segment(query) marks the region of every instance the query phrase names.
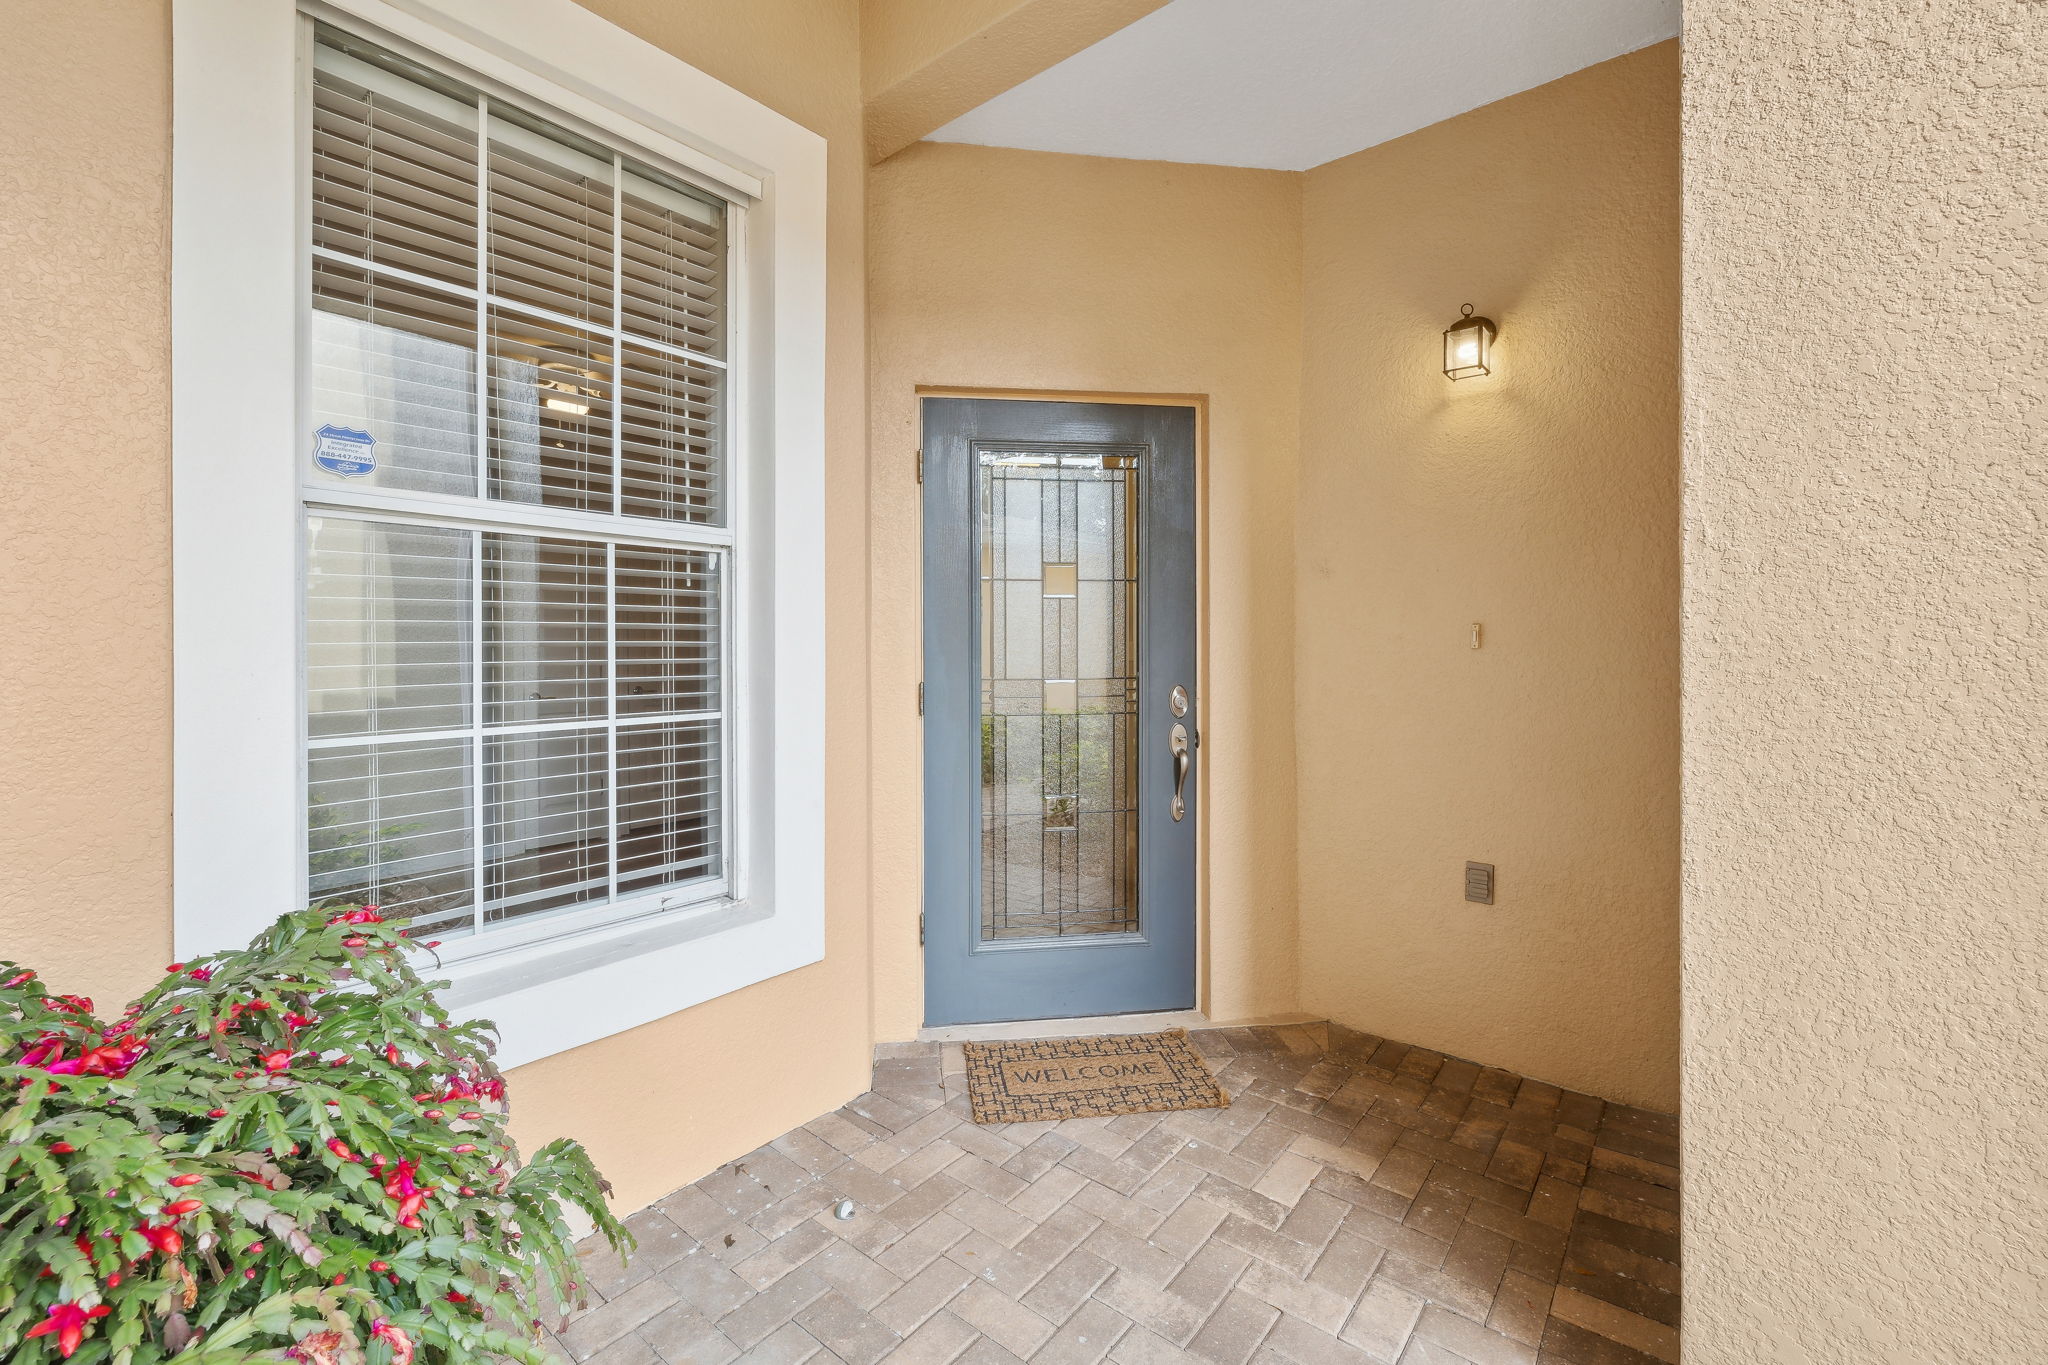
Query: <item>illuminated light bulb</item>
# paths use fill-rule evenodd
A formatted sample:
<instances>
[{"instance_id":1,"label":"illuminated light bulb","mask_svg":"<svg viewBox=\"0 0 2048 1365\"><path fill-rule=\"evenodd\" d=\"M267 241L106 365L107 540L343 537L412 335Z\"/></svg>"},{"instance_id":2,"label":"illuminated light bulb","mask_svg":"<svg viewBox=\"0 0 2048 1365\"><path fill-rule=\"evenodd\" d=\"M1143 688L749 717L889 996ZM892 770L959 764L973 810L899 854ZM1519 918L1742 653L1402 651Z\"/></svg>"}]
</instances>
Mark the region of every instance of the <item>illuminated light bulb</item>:
<instances>
[{"instance_id":1,"label":"illuminated light bulb","mask_svg":"<svg viewBox=\"0 0 2048 1365\"><path fill-rule=\"evenodd\" d=\"M1444 358L1443 373L1452 380L1490 375L1490 347L1499 331L1491 319L1473 315L1473 306L1468 303L1463 306L1460 319L1444 332Z\"/></svg>"}]
</instances>

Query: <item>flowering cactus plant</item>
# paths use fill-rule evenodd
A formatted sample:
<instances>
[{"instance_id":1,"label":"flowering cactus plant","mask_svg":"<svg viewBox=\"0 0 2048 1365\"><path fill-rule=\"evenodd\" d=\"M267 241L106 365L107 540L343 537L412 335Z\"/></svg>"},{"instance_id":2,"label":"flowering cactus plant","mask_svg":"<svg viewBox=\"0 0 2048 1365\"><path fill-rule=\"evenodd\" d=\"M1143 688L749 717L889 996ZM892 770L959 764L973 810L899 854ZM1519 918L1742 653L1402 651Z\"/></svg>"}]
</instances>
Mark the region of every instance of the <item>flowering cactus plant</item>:
<instances>
[{"instance_id":1,"label":"flowering cactus plant","mask_svg":"<svg viewBox=\"0 0 2048 1365\"><path fill-rule=\"evenodd\" d=\"M534 1309L544 1279L557 1304L578 1300L565 1203L582 1209L622 1253L631 1240L604 1203L606 1187L579 1144L556 1140L522 1164L505 1130L504 1081L492 1063L490 1025L452 1021L410 962L419 948L373 907L288 914L245 948L169 967L164 978L111 1025L95 1019L90 999L49 993L31 970L0 962L0 1068L11 1097L0 1123L0 1360L203 1364L278 1359L313 1365L433 1365L501 1358L542 1363Z\"/></svg>"}]
</instances>

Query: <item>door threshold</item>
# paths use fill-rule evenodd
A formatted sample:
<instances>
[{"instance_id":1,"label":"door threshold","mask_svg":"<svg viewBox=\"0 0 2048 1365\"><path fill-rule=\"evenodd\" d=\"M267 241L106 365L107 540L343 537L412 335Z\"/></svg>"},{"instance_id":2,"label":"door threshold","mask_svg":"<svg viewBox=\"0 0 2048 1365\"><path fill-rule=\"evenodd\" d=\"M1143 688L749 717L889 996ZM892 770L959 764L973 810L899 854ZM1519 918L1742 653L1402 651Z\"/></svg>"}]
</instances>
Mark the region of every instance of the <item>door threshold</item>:
<instances>
[{"instance_id":1,"label":"door threshold","mask_svg":"<svg viewBox=\"0 0 2048 1365\"><path fill-rule=\"evenodd\" d=\"M958 1025L922 1028L917 1035L917 1042L957 1042L1080 1037L1107 1034L1154 1032L1172 1028L1199 1029L1211 1027L1208 1017L1197 1010L1172 1011Z\"/></svg>"}]
</instances>

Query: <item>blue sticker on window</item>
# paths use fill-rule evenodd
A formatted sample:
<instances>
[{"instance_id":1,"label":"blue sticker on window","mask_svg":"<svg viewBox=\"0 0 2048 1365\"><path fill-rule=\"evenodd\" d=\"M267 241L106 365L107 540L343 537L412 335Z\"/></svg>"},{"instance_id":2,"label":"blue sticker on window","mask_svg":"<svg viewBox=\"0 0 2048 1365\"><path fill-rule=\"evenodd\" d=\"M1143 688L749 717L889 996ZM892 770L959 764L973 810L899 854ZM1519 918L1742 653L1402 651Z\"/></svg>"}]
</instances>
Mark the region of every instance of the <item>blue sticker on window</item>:
<instances>
[{"instance_id":1,"label":"blue sticker on window","mask_svg":"<svg viewBox=\"0 0 2048 1365\"><path fill-rule=\"evenodd\" d=\"M368 432L329 424L318 428L315 433L314 463L327 472L344 477L361 477L374 471L376 464L374 449L376 441Z\"/></svg>"}]
</instances>

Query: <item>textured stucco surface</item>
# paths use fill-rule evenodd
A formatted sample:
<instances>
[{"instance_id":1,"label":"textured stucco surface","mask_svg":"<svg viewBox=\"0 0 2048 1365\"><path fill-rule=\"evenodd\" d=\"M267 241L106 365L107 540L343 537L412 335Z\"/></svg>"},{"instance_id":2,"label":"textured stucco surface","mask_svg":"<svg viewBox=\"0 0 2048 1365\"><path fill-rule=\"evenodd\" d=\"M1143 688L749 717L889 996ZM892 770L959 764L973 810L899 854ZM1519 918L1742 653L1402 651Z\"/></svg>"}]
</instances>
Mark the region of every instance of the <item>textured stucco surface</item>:
<instances>
[{"instance_id":1,"label":"textured stucco surface","mask_svg":"<svg viewBox=\"0 0 2048 1365\"><path fill-rule=\"evenodd\" d=\"M1302 1008L1366 1031L1409 1040L1611 1098L1668 1111L1677 1101L1678 59L1672 42L1592 68L1306 173L1305 368L1298 522L1297 618ZM1501 323L1495 375L1453 384L1441 375L1441 332L1468 301ZM1498 865L1496 905L1463 901L1465 860ZM1468 647L1472 622L1483 622L1481 650Z\"/></svg>"},{"instance_id":2,"label":"textured stucco surface","mask_svg":"<svg viewBox=\"0 0 2048 1365\"><path fill-rule=\"evenodd\" d=\"M616 1187L619 1208L636 1208L865 1089L870 1071L868 910L865 875L833 875L827 881L827 955L824 961L514 1072L519 1140L531 1145L565 1132L583 1137ZM826 671L815 692L826 712L827 750L823 757L827 867L864 872L868 860L866 636L866 478L861 115L858 0L749 0L747 4L679 5L663 0L585 0L586 7L828 138L827 527Z\"/></svg>"},{"instance_id":3,"label":"textured stucco surface","mask_svg":"<svg viewBox=\"0 0 2048 1365\"><path fill-rule=\"evenodd\" d=\"M169 87L167 6L159 0L125 0L33 16L25 6L9 7L0 55L0 354L15 384L0 435L0 542L7 546L0 584L0 955L30 962L52 980L117 1006L158 976L170 950L170 736L168 222Z\"/></svg>"},{"instance_id":4,"label":"textured stucco surface","mask_svg":"<svg viewBox=\"0 0 2048 1365\"><path fill-rule=\"evenodd\" d=\"M159 974L170 946L168 371L169 26L163 0L109 0L89 6L11 7L0 59L0 331L15 375L30 376L3 425L8 483L0 501L9 565L0 604L0 954L33 962L62 987L122 1001ZM529 1147L564 1132L586 1139L628 1210L648 1203L734 1155L841 1103L866 1085L870 1060L866 876L835 876L828 887L826 961L515 1072L516 1133ZM827 667L817 692L827 711L827 857L836 869L863 869L867 861L863 173L857 0L749 0L749 4L677 5L654 0L592 0L589 8L823 134L830 141L827 555L838 566L828 585ZM817 1018L846 1021L820 1033Z\"/></svg>"},{"instance_id":5,"label":"textured stucco surface","mask_svg":"<svg viewBox=\"0 0 2048 1365\"><path fill-rule=\"evenodd\" d=\"M916 934L921 840L920 723L913 704L920 666L916 600L920 501L914 475L918 385L1208 395L1206 668L1201 758L1207 845L1206 1005L1216 1020L1280 1015L1297 1009L1294 923L1291 537L1300 350L1299 177L1285 173L1087 158L922 142L869 173L869 297L873 451L873 593L876 1000L879 1037L909 1038L922 1020L922 969Z\"/></svg>"},{"instance_id":6,"label":"textured stucco surface","mask_svg":"<svg viewBox=\"0 0 2048 1365\"><path fill-rule=\"evenodd\" d=\"M2047 1356L2048 993L2048 785L2048 650L2048 462L2040 338L2048 275L2048 5L1970 0L1790 7L1690 0L1685 27L1685 966L1686 1358L1690 1365L2021 1365Z\"/></svg>"},{"instance_id":7,"label":"textured stucco surface","mask_svg":"<svg viewBox=\"0 0 2048 1365\"><path fill-rule=\"evenodd\" d=\"M928 63L1029 4L1034 0L861 0L861 27L863 94L870 97L885 91Z\"/></svg>"},{"instance_id":8,"label":"textured stucco surface","mask_svg":"<svg viewBox=\"0 0 2048 1365\"><path fill-rule=\"evenodd\" d=\"M867 144L871 161L884 159L945 124L1160 7L1167 0L863 0L861 32Z\"/></svg>"}]
</instances>

